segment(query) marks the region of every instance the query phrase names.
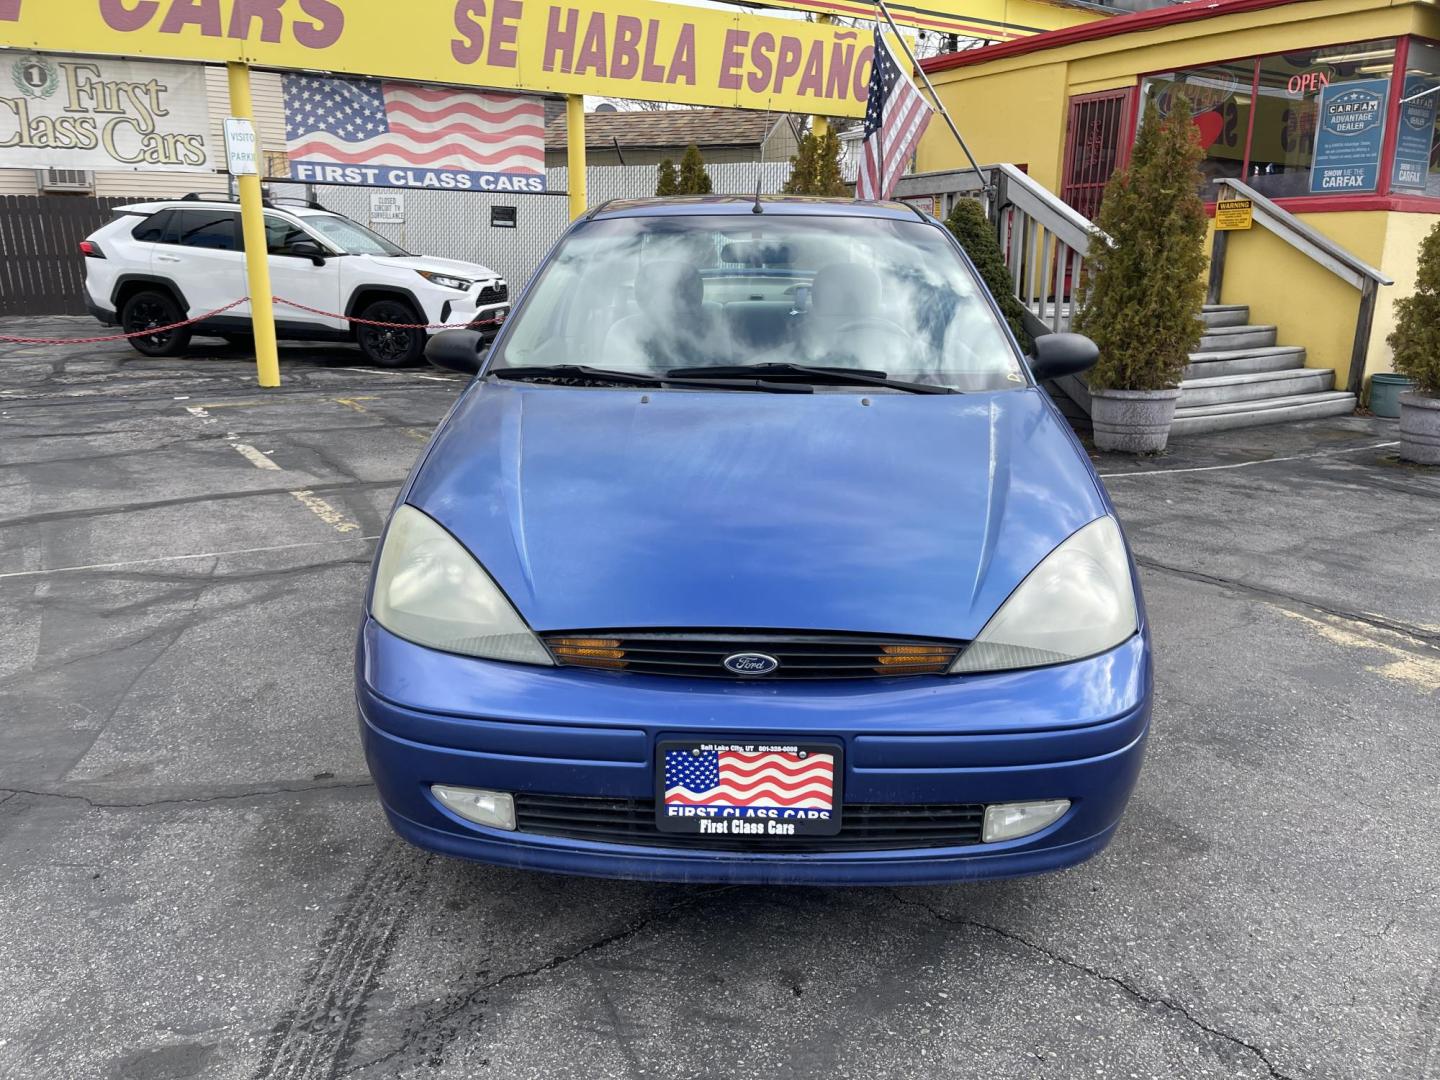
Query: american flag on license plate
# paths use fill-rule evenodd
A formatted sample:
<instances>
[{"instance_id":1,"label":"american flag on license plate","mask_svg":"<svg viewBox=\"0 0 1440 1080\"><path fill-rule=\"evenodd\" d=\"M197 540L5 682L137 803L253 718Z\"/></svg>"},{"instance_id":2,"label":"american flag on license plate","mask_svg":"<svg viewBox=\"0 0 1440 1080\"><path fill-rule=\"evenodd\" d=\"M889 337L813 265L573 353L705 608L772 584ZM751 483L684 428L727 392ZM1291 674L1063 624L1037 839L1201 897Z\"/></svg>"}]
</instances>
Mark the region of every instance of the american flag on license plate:
<instances>
[{"instance_id":1,"label":"american flag on license plate","mask_svg":"<svg viewBox=\"0 0 1440 1080\"><path fill-rule=\"evenodd\" d=\"M287 73L281 77L286 116L287 153L290 159L348 165L394 166L479 173L544 174L544 122L542 102L534 98L369 79L344 79Z\"/></svg>"},{"instance_id":2,"label":"american flag on license plate","mask_svg":"<svg viewBox=\"0 0 1440 1080\"><path fill-rule=\"evenodd\" d=\"M862 156L857 175L857 199L888 200L908 163L912 150L927 126L933 111L896 59L883 35L877 29L874 36L874 52L863 131Z\"/></svg>"},{"instance_id":3,"label":"american flag on license plate","mask_svg":"<svg viewBox=\"0 0 1440 1080\"><path fill-rule=\"evenodd\" d=\"M682 749L666 751L664 805L745 808L778 808L833 809L835 756L822 753L747 753L725 750L700 751Z\"/></svg>"}]
</instances>

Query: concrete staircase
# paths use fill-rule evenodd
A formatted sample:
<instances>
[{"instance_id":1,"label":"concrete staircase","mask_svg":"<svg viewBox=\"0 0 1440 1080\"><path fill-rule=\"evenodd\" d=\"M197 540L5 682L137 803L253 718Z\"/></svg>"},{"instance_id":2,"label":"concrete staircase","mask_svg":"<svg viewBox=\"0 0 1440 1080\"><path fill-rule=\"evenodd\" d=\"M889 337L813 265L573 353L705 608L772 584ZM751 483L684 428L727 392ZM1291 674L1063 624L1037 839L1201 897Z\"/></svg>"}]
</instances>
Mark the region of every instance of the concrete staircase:
<instances>
[{"instance_id":1,"label":"concrete staircase","mask_svg":"<svg viewBox=\"0 0 1440 1080\"><path fill-rule=\"evenodd\" d=\"M1348 414L1357 407L1354 395L1334 389L1334 371L1305 368L1305 348L1276 344L1276 327L1250 324L1248 307L1241 305L1207 305L1204 309L1205 333L1185 372L1171 432L1172 437ZM1063 412L1076 426L1088 427L1090 405L1088 388L1082 378L1068 377L1052 383L1052 393Z\"/></svg>"},{"instance_id":2,"label":"concrete staircase","mask_svg":"<svg viewBox=\"0 0 1440 1080\"><path fill-rule=\"evenodd\" d=\"M1242 305L1207 305L1202 313L1207 329L1185 372L1171 436L1193 434L1349 414L1357 407L1354 395L1334 389L1334 372L1328 369L1306 369L1304 347L1277 345L1275 327L1249 324L1249 308Z\"/></svg>"}]
</instances>

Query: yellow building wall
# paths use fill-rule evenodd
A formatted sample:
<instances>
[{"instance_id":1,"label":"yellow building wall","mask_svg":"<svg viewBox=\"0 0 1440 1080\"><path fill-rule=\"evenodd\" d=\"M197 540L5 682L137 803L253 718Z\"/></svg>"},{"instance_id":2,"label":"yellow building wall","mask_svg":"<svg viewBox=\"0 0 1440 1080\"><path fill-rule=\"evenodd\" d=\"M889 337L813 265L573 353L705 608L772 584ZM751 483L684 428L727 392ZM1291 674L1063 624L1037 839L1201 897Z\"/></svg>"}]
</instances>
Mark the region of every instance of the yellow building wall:
<instances>
[{"instance_id":1,"label":"yellow building wall","mask_svg":"<svg viewBox=\"0 0 1440 1080\"><path fill-rule=\"evenodd\" d=\"M978 163L1003 162L1027 166L1030 174L1052 191L1057 189L1062 158L1065 112L1055 104L1066 100L1065 65L1055 64L978 79L936 86ZM916 171L923 172L962 168L968 163L946 124L938 120L931 123L917 148Z\"/></svg>"},{"instance_id":2,"label":"yellow building wall","mask_svg":"<svg viewBox=\"0 0 1440 1080\"><path fill-rule=\"evenodd\" d=\"M1258 226L1230 232L1221 297L1222 304L1249 304L1251 323L1277 326L1277 343L1307 348L1306 367L1334 369L1336 389L1346 388L1360 296L1358 291L1271 232ZM1384 254L1387 214L1382 212L1345 212L1296 215L1302 220L1371 265L1380 266ZM1382 288L1376 311L1377 320L1390 290ZM1380 359L1372 347L1367 371ZM1378 370L1389 370L1388 362Z\"/></svg>"},{"instance_id":3,"label":"yellow building wall","mask_svg":"<svg viewBox=\"0 0 1440 1080\"><path fill-rule=\"evenodd\" d=\"M1440 219L1440 215L1420 213L1391 213L1387 215L1387 228L1382 260L1378 265L1396 280L1393 286L1381 288L1376 307L1366 373L1393 371L1393 351L1384 339L1395 329L1394 301L1413 293L1416 283L1420 243Z\"/></svg>"}]
</instances>

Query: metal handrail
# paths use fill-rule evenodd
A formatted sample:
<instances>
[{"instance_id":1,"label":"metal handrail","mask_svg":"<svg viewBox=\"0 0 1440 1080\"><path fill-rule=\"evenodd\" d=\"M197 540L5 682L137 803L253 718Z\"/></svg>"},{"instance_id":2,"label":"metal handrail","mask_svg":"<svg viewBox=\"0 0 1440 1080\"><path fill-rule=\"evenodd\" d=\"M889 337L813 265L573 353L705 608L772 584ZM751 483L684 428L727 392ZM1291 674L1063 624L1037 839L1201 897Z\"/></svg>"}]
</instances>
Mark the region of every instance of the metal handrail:
<instances>
[{"instance_id":1,"label":"metal handrail","mask_svg":"<svg viewBox=\"0 0 1440 1080\"><path fill-rule=\"evenodd\" d=\"M1393 285L1395 281L1380 270L1370 265L1279 206L1247 184L1232 178L1216 179L1222 198L1226 187L1252 202L1252 219L1357 289L1361 289L1367 279L1378 285Z\"/></svg>"},{"instance_id":2,"label":"metal handrail","mask_svg":"<svg viewBox=\"0 0 1440 1080\"><path fill-rule=\"evenodd\" d=\"M1104 235L1085 217L1027 174L1011 164L1003 163L992 167L1003 180L1003 190L1010 203L1039 222L1056 237L1083 256L1088 256L1091 240Z\"/></svg>"},{"instance_id":3,"label":"metal handrail","mask_svg":"<svg viewBox=\"0 0 1440 1080\"><path fill-rule=\"evenodd\" d=\"M1220 178L1215 181L1219 189L1216 197L1223 198L1227 189L1252 203L1252 220L1360 292L1360 296L1346 386L1347 391L1359 397L1363 389L1364 371L1379 286L1394 285L1393 279L1300 220L1248 185L1234 178ZM1214 305L1220 302L1230 231L1216 229L1212 243L1207 300Z\"/></svg>"}]
</instances>

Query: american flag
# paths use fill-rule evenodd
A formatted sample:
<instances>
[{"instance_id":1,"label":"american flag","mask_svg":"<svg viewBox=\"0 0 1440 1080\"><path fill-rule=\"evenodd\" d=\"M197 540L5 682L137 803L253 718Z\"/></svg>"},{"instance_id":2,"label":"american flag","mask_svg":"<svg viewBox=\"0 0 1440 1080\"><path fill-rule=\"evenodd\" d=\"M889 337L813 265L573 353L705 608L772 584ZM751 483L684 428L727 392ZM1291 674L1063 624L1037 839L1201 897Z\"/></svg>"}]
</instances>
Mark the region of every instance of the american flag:
<instances>
[{"instance_id":1,"label":"american flag","mask_svg":"<svg viewBox=\"0 0 1440 1080\"><path fill-rule=\"evenodd\" d=\"M828 810L833 809L834 755L819 753L748 753L726 750L697 751L680 749L665 752L665 806L804 808Z\"/></svg>"},{"instance_id":2,"label":"american flag","mask_svg":"<svg viewBox=\"0 0 1440 1080\"><path fill-rule=\"evenodd\" d=\"M504 94L430 87L400 82L288 74L281 76L286 118L287 153L290 159L329 163L395 166L474 172L544 174L544 109L539 99Z\"/></svg>"},{"instance_id":3,"label":"american flag","mask_svg":"<svg viewBox=\"0 0 1440 1080\"><path fill-rule=\"evenodd\" d=\"M864 124L863 153L857 177L857 199L885 199L889 198L909 159L913 147L924 131L933 111L908 76L900 67L884 38L877 28Z\"/></svg>"}]
</instances>

